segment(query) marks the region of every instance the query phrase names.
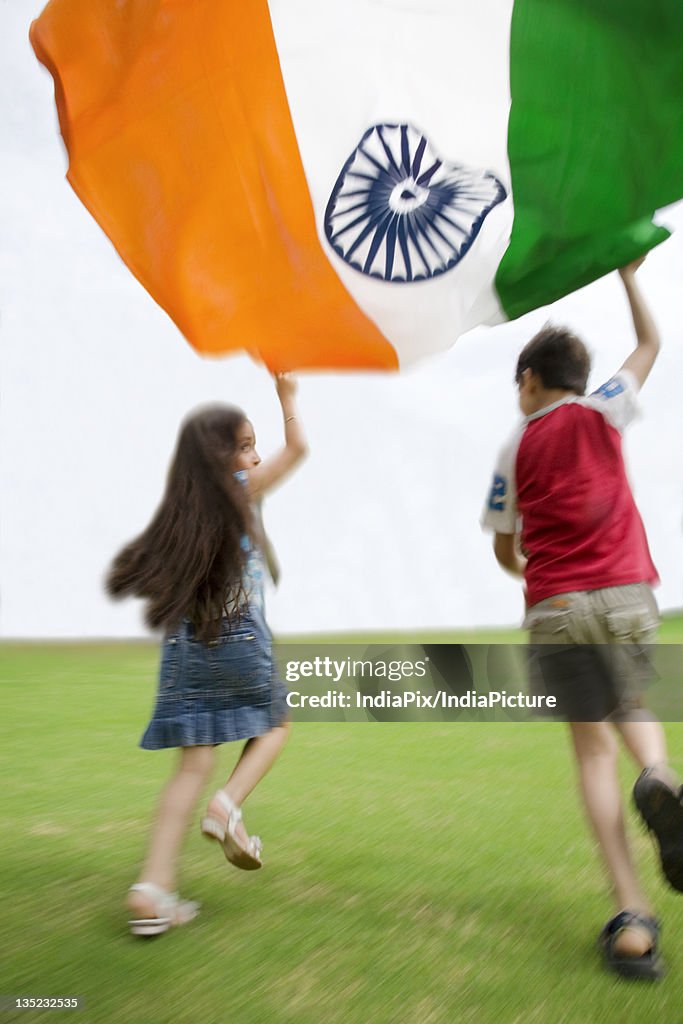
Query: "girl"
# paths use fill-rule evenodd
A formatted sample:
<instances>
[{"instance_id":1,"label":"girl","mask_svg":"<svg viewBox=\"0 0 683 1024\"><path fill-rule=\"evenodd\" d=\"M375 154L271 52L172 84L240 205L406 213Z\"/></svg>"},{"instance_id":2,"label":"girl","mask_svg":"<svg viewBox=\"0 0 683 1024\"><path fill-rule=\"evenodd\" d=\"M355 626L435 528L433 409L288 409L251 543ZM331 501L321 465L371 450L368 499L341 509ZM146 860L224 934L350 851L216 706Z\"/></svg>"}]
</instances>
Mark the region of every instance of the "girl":
<instances>
[{"instance_id":1,"label":"girl","mask_svg":"<svg viewBox=\"0 0 683 1024\"><path fill-rule=\"evenodd\" d=\"M240 410L227 406L211 406L195 412L183 424L160 507L145 532L121 551L114 561L106 584L113 597L131 594L147 599L146 620L152 628L165 628L156 710L140 744L147 749L180 747L178 767L162 792L148 854L137 883L129 891L127 902L133 935L157 935L196 916L199 907L175 894L176 866L182 843L198 799L213 770L215 745L234 740L247 739L232 775L210 801L200 827L206 837L220 843L229 862L246 870L261 868L261 842L248 835L241 820L241 805L270 768L286 741L288 730L286 692L273 665L270 634L263 615L263 550L266 545L257 502L306 455L306 442L295 407L296 382L287 375L278 375L275 383L284 418L285 446L263 463L256 451L253 427Z\"/></svg>"}]
</instances>

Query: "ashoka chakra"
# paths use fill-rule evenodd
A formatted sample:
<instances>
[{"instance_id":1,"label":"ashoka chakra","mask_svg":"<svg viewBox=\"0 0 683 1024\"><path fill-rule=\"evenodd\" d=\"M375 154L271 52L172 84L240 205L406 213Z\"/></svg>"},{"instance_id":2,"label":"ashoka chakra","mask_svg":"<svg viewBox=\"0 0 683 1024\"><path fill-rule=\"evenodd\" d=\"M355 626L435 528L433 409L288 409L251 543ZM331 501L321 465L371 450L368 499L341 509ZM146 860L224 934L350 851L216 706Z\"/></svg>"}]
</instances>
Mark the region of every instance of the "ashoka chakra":
<instances>
[{"instance_id":1,"label":"ashoka chakra","mask_svg":"<svg viewBox=\"0 0 683 1024\"><path fill-rule=\"evenodd\" d=\"M334 249L348 264L364 274L391 282L413 282L433 277L452 269L469 250L490 210L507 196L500 181L490 172L446 163L439 157L425 136L411 125L375 125L366 131L357 147L346 162L336 183L326 209L324 225L326 237Z\"/></svg>"}]
</instances>

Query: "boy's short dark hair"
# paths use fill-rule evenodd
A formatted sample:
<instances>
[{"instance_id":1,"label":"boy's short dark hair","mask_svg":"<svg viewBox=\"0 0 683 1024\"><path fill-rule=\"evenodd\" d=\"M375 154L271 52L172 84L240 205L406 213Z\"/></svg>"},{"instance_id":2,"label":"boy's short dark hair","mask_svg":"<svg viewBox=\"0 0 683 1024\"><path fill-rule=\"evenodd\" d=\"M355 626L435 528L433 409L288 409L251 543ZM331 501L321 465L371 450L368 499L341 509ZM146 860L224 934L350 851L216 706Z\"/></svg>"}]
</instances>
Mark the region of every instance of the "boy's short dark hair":
<instances>
[{"instance_id":1,"label":"boy's short dark hair","mask_svg":"<svg viewBox=\"0 0 683 1024\"><path fill-rule=\"evenodd\" d=\"M583 342L566 328L546 324L527 344L520 353L516 370L515 380L518 384L525 369L530 369L540 378L544 388L557 388L572 391L578 395L584 395L590 370L590 356Z\"/></svg>"}]
</instances>

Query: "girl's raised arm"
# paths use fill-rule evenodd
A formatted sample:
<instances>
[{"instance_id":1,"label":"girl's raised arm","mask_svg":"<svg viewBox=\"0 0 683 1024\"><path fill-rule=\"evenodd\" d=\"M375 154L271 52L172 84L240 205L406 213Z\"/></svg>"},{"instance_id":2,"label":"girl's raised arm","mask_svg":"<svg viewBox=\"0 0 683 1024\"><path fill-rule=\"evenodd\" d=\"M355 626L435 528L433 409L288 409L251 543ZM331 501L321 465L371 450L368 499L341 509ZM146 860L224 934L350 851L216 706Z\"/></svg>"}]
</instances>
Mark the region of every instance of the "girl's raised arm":
<instances>
[{"instance_id":1,"label":"girl's raised arm","mask_svg":"<svg viewBox=\"0 0 683 1024\"><path fill-rule=\"evenodd\" d=\"M297 384L295 378L288 374L278 374L275 378L275 386L282 410L284 422L284 447L248 471L248 491L252 497L261 496L278 484L308 453L307 443L296 405L296 397Z\"/></svg>"}]
</instances>

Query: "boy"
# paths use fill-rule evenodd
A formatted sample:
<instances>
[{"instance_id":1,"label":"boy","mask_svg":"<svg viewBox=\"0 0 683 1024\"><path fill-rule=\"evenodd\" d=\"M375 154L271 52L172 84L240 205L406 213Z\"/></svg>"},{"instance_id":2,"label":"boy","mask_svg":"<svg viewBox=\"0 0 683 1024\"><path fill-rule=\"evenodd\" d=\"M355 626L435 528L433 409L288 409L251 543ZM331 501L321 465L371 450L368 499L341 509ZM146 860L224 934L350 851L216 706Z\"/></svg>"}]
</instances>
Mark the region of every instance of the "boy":
<instances>
[{"instance_id":1,"label":"boy","mask_svg":"<svg viewBox=\"0 0 683 1024\"><path fill-rule=\"evenodd\" d=\"M658 579L624 468L620 433L636 413L636 394L650 373L660 347L657 329L634 279L643 258L620 270L634 323L638 344L616 375L589 397L584 397L591 361L582 342L565 329L546 327L528 343L519 356L516 377L524 422L500 456L482 525L494 532L494 553L502 568L524 578L527 606L524 627L530 630L532 667L569 721L583 801L612 883L617 913L601 932L600 941L608 966L624 976L658 978L663 970L658 951L659 926L636 878L627 841L617 771L617 732L643 771L634 791L638 807L659 841L665 873L675 887L683 890L683 806L668 769L665 739L661 724L637 709L644 682L643 645L654 641L659 614L651 589Z\"/></svg>"}]
</instances>

